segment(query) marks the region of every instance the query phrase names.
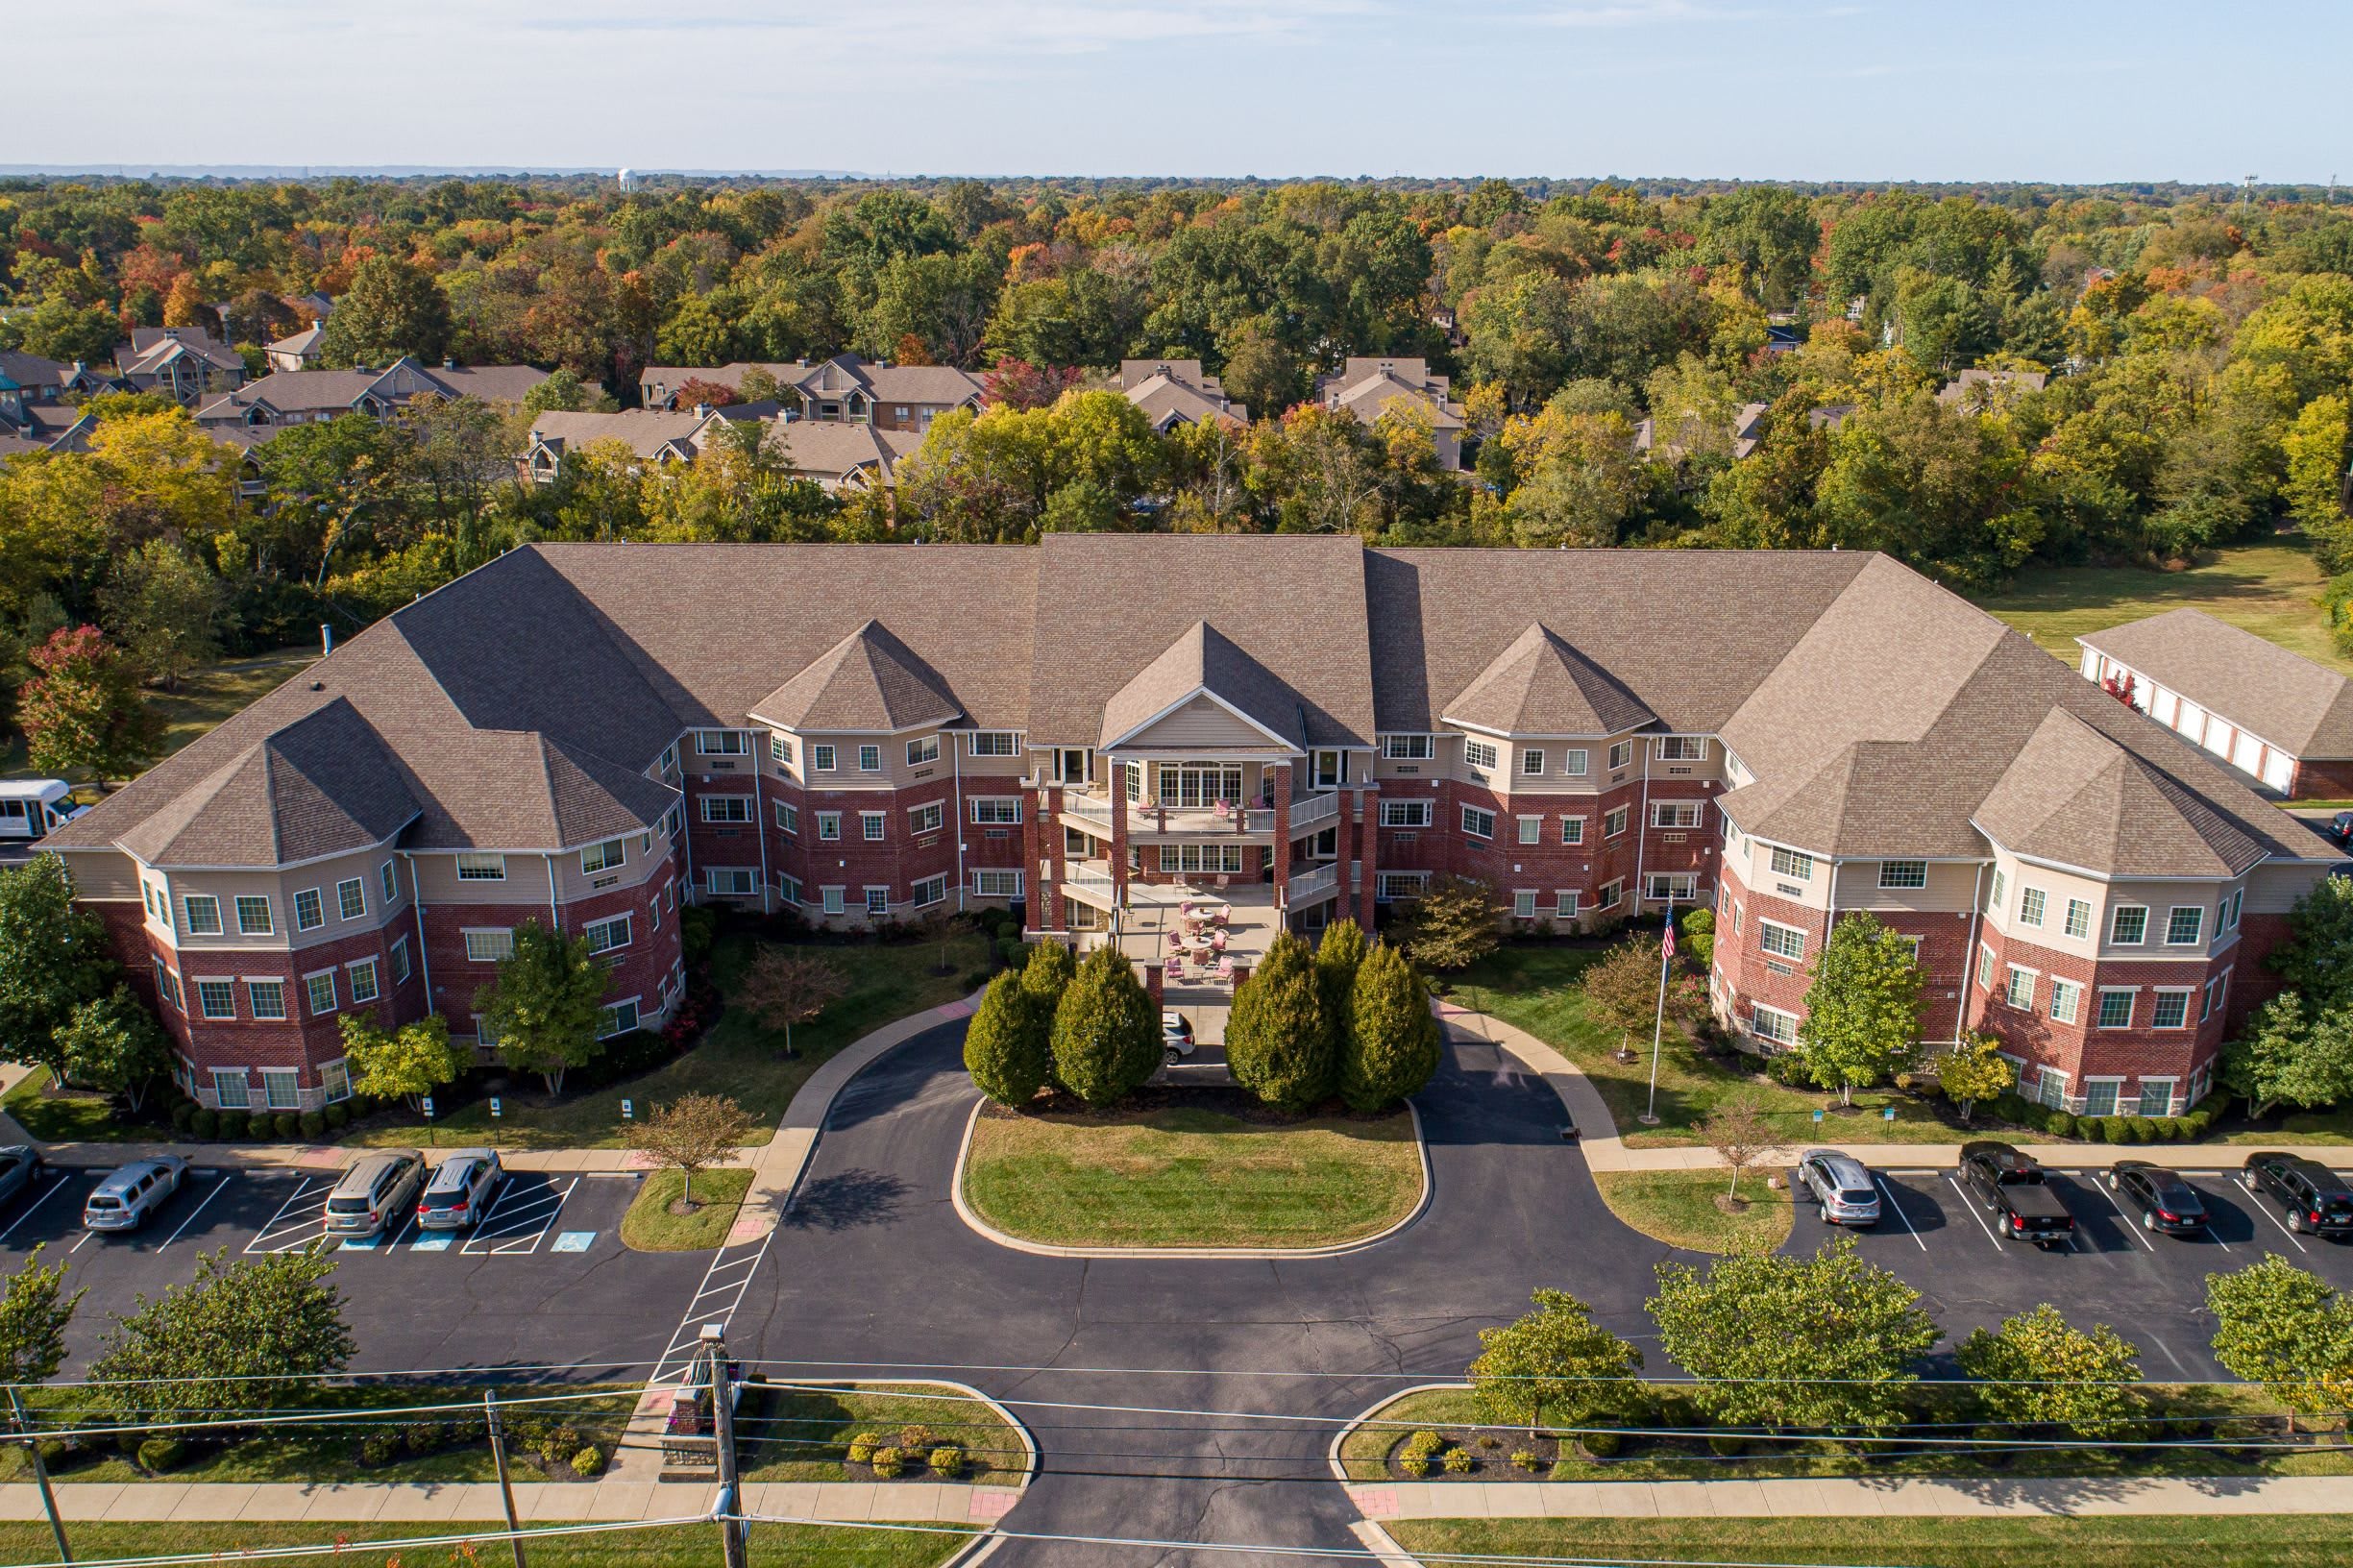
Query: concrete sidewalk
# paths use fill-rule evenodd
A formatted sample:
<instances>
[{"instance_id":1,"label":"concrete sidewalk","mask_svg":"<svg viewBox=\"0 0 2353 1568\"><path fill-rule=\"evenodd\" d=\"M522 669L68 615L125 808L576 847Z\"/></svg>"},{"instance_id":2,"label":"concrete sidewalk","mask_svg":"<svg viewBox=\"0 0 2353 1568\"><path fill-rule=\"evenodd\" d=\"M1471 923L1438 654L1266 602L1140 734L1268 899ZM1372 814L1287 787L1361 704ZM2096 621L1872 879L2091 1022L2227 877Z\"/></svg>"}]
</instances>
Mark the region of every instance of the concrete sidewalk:
<instances>
[{"instance_id":1,"label":"concrete sidewalk","mask_svg":"<svg viewBox=\"0 0 2353 1568\"><path fill-rule=\"evenodd\" d=\"M1459 1038L1493 1042L1552 1087L1574 1119L1588 1167L1596 1173L1725 1168L1721 1157L1705 1145L1630 1148L1600 1091L1579 1067L1549 1043L1499 1018L1440 1000L1434 1007L1441 1023ZM2174 1143L2122 1145L2024 1141L2016 1145L2054 1170L2102 1168L2128 1158L2177 1170L2232 1170L2261 1144ZM1940 1169L1957 1166L1962 1142L1840 1143L1826 1123L1820 1137L1796 1139L1757 1164L1763 1166L1791 1166L1803 1148L1837 1148L1879 1169ZM2353 1145L2340 1144L2278 1145L2338 1168L2353 1168Z\"/></svg>"},{"instance_id":2,"label":"concrete sidewalk","mask_svg":"<svg viewBox=\"0 0 2353 1568\"><path fill-rule=\"evenodd\" d=\"M503 1524L502 1499L496 1483L126 1483L60 1482L54 1486L63 1520L87 1523L306 1521L343 1523L461 1521ZM1021 1494L1018 1487L909 1481L896 1482L747 1483L744 1511L804 1518L994 1524ZM697 1518L709 1514L717 1488L712 1482L517 1482L514 1487L518 1519L526 1523ZM28 1483L0 1483L0 1519L15 1522L45 1520L37 1486Z\"/></svg>"},{"instance_id":3,"label":"concrete sidewalk","mask_svg":"<svg viewBox=\"0 0 2353 1568\"><path fill-rule=\"evenodd\" d=\"M1917 1478L1589 1482L1400 1482L1349 1484L1350 1498L1368 1520L1640 1517L2003 1517L2136 1515L2311 1514L2353 1513L2353 1476L2093 1480L2047 1478L1933 1480Z\"/></svg>"}]
</instances>

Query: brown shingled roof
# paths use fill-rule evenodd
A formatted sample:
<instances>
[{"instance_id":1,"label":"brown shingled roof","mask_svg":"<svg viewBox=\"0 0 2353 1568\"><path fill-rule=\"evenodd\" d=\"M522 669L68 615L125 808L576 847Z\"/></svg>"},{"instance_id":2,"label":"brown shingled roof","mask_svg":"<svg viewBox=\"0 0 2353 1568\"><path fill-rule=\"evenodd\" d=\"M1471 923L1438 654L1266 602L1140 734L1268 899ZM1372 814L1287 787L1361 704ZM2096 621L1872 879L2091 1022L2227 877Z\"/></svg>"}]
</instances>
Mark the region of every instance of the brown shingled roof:
<instances>
[{"instance_id":1,"label":"brown shingled roof","mask_svg":"<svg viewBox=\"0 0 2353 1568\"><path fill-rule=\"evenodd\" d=\"M2194 609L2183 608L2081 636L2076 641L2136 670L2234 724L2301 758L2353 759L2353 680L2254 634Z\"/></svg>"},{"instance_id":2,"label":"brown shingled roof","mask_svg":"<svg viewBox=\"0 0 2353 1568\"><path fill-rule=\"evenodd\" d=\"M1532 624L1444 710L1445 721L1506 734L1544 736L1603 737L1655 723L1655 715L1633 694L1542 624Z\"/></svg>"},{"instance_id":3,"label":"brown shingled roof","mask_svg":"<svg viewBox=\"0 0 2353 1568\"><path fill-rule=\"evenodd\" d=\"M751 717L790 729L826 731L895 731L953 722L962 713L944 682L878 621L870 619L753 706Z\"/></svg>"},{"instance_id":4,"label":"brown shingled roof","mask_svg":"<svg viewBox=\"0 0 2353 1568\"><path fill-rule=\"evenodd\" d=\"M1134 733L1199 693L1205 693L1286 744L1303 746L1296 698L1280 679L1205 620L1192 624L1162 653L1104 702L1098 745L1108 747Z\"/></svg>"},{"instance_id":5,"label":"brown shingled roof","mask_svg":"<svg viewBox=\"0 0 2353 1568\"><path fill-rule=\"evenodd\" d=\"M2169 776L2069 712L2051 710L1976 812L1976 824L1997 843L2016 853L2109 876L2162 876L2234 877L2266 856L2263 845Z\"/></svg>"}]
</instances>

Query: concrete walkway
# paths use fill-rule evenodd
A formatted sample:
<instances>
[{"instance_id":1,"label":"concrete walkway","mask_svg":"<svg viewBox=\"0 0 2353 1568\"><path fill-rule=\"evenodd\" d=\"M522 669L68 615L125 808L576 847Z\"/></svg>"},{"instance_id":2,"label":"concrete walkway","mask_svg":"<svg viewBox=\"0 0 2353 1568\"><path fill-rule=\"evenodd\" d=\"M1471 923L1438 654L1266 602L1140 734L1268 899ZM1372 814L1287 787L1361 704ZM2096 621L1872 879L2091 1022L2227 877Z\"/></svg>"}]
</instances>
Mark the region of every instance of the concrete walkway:
<instances>
[{"instance_id":1,"label":"concrete walkway","mask_svg":"<svg viewBox=\"0 0 2353 1568\"><path fill-rule=\"evenodd\" d=\"M1575 1119L1587 1164L1595 1173L1724 1168L1722 1158L1706 1145L1629 1148L1602 1094L1581 1069L1547 1042L1499 1018L1440 1000L1434 1007L1441 1023L1458 1038L1492 1042L1552 1087ZM2025 1141L2015 1145L2053 1169L2103 1168L2119 1160L2131 1159L2177 1170L2225 1170L2237 1168L2257 1146L2205 1143L2119 1145ZM1957 1166L1961 1142L1842 1143L1826 1136L1795 1140L1756 1163L1763 1166L1791 1166L1803 1148L1838 1148L1877 1168L1934 1169ZM2278 1145L2335 1167L2353 1168L2353 1144Z\"/></svg>"},{"instance_id":2,"label":"concrete walkway","mask_svg":"<svg viewBox=\"0 0 2353 1568\"><path fill-rule=\"evenodd\" d=\"M1821 1479L1560 1482L1408 1482L1349 1485L1350 1497L1368 1520L1647 1517L1988 1517L2142 1515L2327 1514L2353 1512L2353 1476L2202 1479Z\"/></svg>"},{"instance_id":3,"label":"concrete walkway","mask_svg":"<svg viewBox=\"0 0 2353 1568\"><path fill-rule=\"evenodd\" d=\"M463 1521L503 1523L501 1496L496 1483L354 1483L60 1482L55 1486L61 1515L69 1522L310 1521L339 1523ZM744 1487L744 1511L846 1521L875 1520L994 1524L1021 1494L1017 1487L911 1481L898 1482L749 1483ZM710 1513L716 1485L698 1482L517 1482L514 1487L518 1519L526 1523L697 1518ZM16 1522L45 1519L37 1487L29 1483L0 1483L0 1519Z\"/></svg>"}]
</instances>

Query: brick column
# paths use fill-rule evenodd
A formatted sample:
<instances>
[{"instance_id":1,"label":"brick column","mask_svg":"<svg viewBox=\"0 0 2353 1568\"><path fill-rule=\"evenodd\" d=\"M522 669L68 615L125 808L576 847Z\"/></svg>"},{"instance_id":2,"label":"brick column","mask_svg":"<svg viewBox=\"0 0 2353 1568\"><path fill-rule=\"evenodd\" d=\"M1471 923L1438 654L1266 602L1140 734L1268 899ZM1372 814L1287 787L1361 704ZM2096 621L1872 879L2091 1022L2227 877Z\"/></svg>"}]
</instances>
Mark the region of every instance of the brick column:
<instances>
[{"instance_id":1,"label":"brick column","mask_svg":"<svg viewBox=\"0 0 2353 1568\"><path fill-rule=\"evenodd\" d=\"M1287 880L1290 869L1290 809L1292 795L1291 766L1287 763L1269 764L1264 771L1267 792L1272 803L1274 824L1270 853L1276 906L1285 915L1284 924L1287 926Z\"/></svg>"},{"instance_id":2,"label":"brick column","mask_svg":"<svg viewBox=\"0 0 2353 1568\"><path fill-rule=\"evenodd\" d=\"M1107 757L1105 764L1112 816L1112 834L1109 857L1115 893L1114 897L1115 908L1125 908L1127 885L1127 804L1124 775L1116 760Z\"/></svg>"},{"instance_id":3,"label":"brick column","mask_svg":"<svg viewBox=\"0 0 2353 1568\"><path fill-rule=\"evenodd\" d=\"M1377 901L1379 794L1376 786L1356 792L1353 798L1355 857L1360 863L1361 881L1356 893L1357 918L1360 927L1369 938L1376 928Z\"/></svg>"}]
</instances>

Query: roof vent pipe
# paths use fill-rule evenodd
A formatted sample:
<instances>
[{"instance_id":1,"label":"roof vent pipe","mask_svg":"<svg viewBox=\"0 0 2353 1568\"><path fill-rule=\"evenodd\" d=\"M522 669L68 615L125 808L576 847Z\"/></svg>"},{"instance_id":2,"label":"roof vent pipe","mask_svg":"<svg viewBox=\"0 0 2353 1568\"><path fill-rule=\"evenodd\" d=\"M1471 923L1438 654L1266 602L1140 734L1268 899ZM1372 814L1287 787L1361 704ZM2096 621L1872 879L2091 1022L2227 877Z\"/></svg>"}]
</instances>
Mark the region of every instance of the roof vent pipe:
<instances>
[{"instance_id":1,"label":"roof vent pipe","mask_svg":"<svg viewBox=\"0 0 2353 1568\"><path fill-rule=\"evenodd\" d=\"M323 623L320 626L322 637L323 656L333 653L333 641L331 625Z\"/></svg>"}]
</instances>

